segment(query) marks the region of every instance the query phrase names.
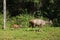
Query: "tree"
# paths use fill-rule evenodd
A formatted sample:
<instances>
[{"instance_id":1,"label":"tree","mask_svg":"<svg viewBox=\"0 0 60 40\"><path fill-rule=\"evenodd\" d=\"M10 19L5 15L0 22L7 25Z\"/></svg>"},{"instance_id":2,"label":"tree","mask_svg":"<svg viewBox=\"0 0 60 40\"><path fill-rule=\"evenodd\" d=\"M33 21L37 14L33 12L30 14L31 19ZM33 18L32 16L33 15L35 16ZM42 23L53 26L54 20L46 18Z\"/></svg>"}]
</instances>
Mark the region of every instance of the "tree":
<instances>
[{"instance_id":1,"label":"tree","mask_svg":"<svg viewBox=\"0 0 60 40\"><path fill-rule=\"evenodd\" d=\"M41 9L42 13L41 14L44 18L48 18L50 22L51 19L52 21L54 26L57 25L57 26L60 25L59 21L60 19L59 20L60 12L60 6L59 2L60 4L59 0L42 0L42 5L43 5Z\"/></svg>"},{"instance_id":2,"label":"tree","mask_svg":"<svg viewBox=\"0 0 60 40\"><path fill-rule=\"evenodd\" d=\"M4 19L4 25L3 29L6 29L6 0L3 0L3 7Z\"/></svg>"},{"instance_id":3,"label":"tree","mask_svg":"<svg viewBox=\"0 0 60 40\"><path fill-rule=\"evenodd\" d=\"M0 12L2 12L3 6L3 0L0 0Z\"/></svg>"},{"instance_id":4,"label":"tree","mask_svg":"<svg viewBox=\"0 0 60 40\"><path fill-rule=\"evenodd\" d=\"M31 14L35 11L34 8L34 4L33 0L28 0L30 1L24 0L7 0L7 9L9 10L9 14L12 16L10 17L15 16L21 14L25 11L27 11L27 14L31 13Z\"/></svg>"}]
</instances>

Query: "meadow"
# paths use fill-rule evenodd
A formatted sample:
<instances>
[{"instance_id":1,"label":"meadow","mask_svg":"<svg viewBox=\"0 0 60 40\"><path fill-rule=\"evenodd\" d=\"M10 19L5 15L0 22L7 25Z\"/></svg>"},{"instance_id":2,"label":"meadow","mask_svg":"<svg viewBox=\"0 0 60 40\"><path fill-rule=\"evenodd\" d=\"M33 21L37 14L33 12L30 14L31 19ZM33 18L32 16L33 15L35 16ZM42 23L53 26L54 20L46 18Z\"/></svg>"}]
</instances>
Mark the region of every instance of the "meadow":
<instances>
[{"instance_id":1,"label":"meadow","mask_svg":"<svg viewBox=\"0 0 60 40\"><path fill-rule=\"evenodd\" d=\"M0 0L0 12L1 10L0 15L0 40L60 40L60 26L59 27L55 26L56 25L60 25L60 10L59 7L60 9L59 5L60 1L59 3L58 0L50 0L52 1L48 0L24 0L26 1L22 0L7 0L7 7L6 5L7 9L6 20L6 29L5 30L1 28L4 26L4 20L3 15L4 17L3 13L3 9L2 11L3 7L3 2L4 1ZM29 28L29 20L31 19L35 19L36 18L46 20L50 19L53 20L54 25L50 25L51 24L46 25L42 27ZM15 29L11 29L11 25L12 25L15 24L22 25L22 27Z\"/></svg>"},{"instance_id":2,"label":"meadow","mask_svg":"<svg viewBox=\"0 0 60 40\"><path fill-rule=\"evenodd\" d=\"M15 18L17 18L15 17L14 17L10 20L11 19L7 18L7 22L6 25L7 23L6 30L4 30L2 29L3 25L3 20L2 22L3 18L1 14L0 19L1 17L0 22L0 40L60 40L60 27L56 27L52 26L52 27L48 25L49 26L45 26L41 28L36 27L34 28L29 28L28 25L28 21L29 19L33 19L33 16L25 15L17 16L18 19L19 17L19 20L22 20L17 22ZM11 29L10 26L11 25L14 23L20 24L22 25L22 28L15 29ZM21 22L22 23L20 23L20 22Z\"/></svg>"},{"instance_id":3,"label":"meadow","mask_svg":"<svg viewBox=\"0 0 60 40\"><path fill-rule=\"evenodd\" d=\"M0 40L60 40L60 27L45 27L41 28L22 28L11 30L13 29L8 29L4 30L0 29ZM38 30L40 31L35 31Z\"/></svg>"}]
</instances>

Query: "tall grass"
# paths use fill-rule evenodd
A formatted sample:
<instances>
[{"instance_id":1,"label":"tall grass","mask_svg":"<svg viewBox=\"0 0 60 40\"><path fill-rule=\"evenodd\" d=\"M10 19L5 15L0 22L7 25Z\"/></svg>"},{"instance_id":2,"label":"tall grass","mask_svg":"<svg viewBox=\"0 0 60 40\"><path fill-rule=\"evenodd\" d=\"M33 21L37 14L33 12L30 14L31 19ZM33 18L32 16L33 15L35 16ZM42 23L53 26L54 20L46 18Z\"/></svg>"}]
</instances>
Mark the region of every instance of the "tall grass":
<instances>
[{"instance_id":1,"label":"tall grass","mask_svg":"<svg viewBox=\"0 0 60 40\"><path fill-rule=\"evenodd\" d=\"M0 14L0 27L2 30L3 24L3 19L4 21L3 14Z\"/></svg>"},{"instance_id":2,"label":"tall grass","mask_svg":"<svg viewBox=\"0 0 60 40\"><path fill-rule=\"evenodd\" d=\"M8 19L7 24L7 26L9 26L13 24L23 25L21 26L24 27L28 27L29 21L30 19L34 19L34 17L30 15L26 14L21 14L15 17L11 17L13 18Z\"/></svg>"},{"instance_id":3,"label":"tall grass","mask_svg":"<svg viewBox=\"0 0 60 40\"><path fill-rule=\"evenodd\" d=\"M60 40L60 27L49 27L49 25L45 27L45 26L41 28L28 28L29 23L28 23L30 19L34 19L34 16L33 16L26 14L22 14L15 17L9 18L7 18L7 24L6 22L7 26L7 29L6 30L2 30L1 28L3 27L3 15L1 13L0 17L1 19L0 20L0 40ZM26 28L22 28L11 30L9 27L13 24L18 24L23 26L21 27L25 27ZM35 31L38 30L40 31Z\"/></svg>"},{"instance_id":4,"label":"tall grass","mask_svg":"<svg viewBox=\"0 0 60 40\"><path fill-rule=\"evenodd\" d=\"M22 25L22 27L29 27L29 20L34 19L34 16L32 15L25 14L21 14L19 15L18 15L14 17L10 18L8 16L6 20L8 21L6 23L7 27L6 25L7 28L11 27L12 24L15 24ZM3 26L3 22L4 18L3 19L3 14L1 14L0 17L0 28L4 27ZM39 18L42 19L44 18ZM49 26L49 25L48 24L48 26Z\"/></svg>"}]
</instances>

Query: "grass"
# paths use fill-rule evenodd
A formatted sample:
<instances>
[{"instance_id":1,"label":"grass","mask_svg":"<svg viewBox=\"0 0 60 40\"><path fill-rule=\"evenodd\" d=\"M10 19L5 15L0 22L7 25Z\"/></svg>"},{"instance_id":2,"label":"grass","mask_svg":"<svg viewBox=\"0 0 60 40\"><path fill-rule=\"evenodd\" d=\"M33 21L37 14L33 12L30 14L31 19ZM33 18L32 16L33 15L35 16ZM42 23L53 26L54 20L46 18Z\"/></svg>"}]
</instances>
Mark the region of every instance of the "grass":
<instances>
[{"instance_id":1,"label":"grass","mask_svg":"<svg viewBox=\"0 0 60 40\"><path fill-rule=\"evenodd\" d=\"M41 28L25 28L13 29L15 30L8 29L4 30L0 29L0 40L60 40L60 27L45 27ZM33 31L35 30L39 30L37 29L41 30L39 32L37 31Z\"/></svg>"},{"instance_id":2,"label":"grass","mask_svg":"<svg viewBox=\"0 0 60 40\"><path fill-rule=\"evenodd\" d=\"M34 17L29 15L25 15L17 16L17 18L21 21L16 21L15 18L12 20L8 19L7 24L6 22L7 26L6 30L3 30L1 29L3 25L3 20L2 22L3 18L1 14L0 19L1 17L0 22L0 40L60 40L60 27L49 27L49 24L47 27L37 28L28 28L28 22L29 20L34 18ZM10 27L12 23L14 23L14 22L18 23L22 25L24 27L21 28L12 30ZM15 21L13 22L10 21ZM21 22L22 23L20 23L20 22ZM39 31L38 32L38 30L39 30Z\"/></svg>"}]
</instances>

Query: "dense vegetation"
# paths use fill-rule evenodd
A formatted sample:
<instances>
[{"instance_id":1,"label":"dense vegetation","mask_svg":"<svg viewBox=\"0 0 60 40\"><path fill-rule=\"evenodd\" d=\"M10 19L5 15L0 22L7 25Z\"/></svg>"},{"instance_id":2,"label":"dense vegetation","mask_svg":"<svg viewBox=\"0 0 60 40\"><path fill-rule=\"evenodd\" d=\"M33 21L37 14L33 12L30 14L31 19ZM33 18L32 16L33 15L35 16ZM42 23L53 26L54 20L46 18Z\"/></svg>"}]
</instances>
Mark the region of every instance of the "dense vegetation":
<instances>
[{"instance_id":1,"label":"dense vegetation","mask_svg":"<svg viewBox=\"0 0 60 40\"><path fill-rule=\"evenodd\" d=\"M7 30L2 30L3 24L3 19L4 21L3 14L3 0L0 0L0 40L60 40L60 0L6 0L7 2L7 16L6 14L7 18L6 20L7 20L6 26L7 24L6 29ZM29 28L29 20L31 19L35 19L36 18L45 20L49 20L50 22L50 19L53 23L52 28L50 24L48 25L46 25L41 28L39 27L40 28L37 27L33 28ZM12 29L10 28L12 24L15 24L22 25L22 28L14 29Z\"/></svg>"},{"instance_id":2,"label":"dense vegetation","mask_svg":"<svg viewBox=\"0 0 60 40\"><path fill-rule=\"evenodd\" d=\"M7 21L8 19L12 19L14 16L16 20L16 16L19 16L19 17L24 14L25 15L33 16L34 18L42 18L45 19L45 18L49 20L52 20L54 26L60 26L60 18L59 18L60 17L60 5L59 5L60 3L59 3L59 0L6 0L7 1ZM3 13L3 5L2 5L3 4L3 0L0 0L0 12L2 12L0 14ZM25 20L24 18L19 20ZM29 17L28 18L29 19ZM28 21L26 20L26 21ZM19 19L19 18L18 18Z\"/></svg>"}]
</instances>

